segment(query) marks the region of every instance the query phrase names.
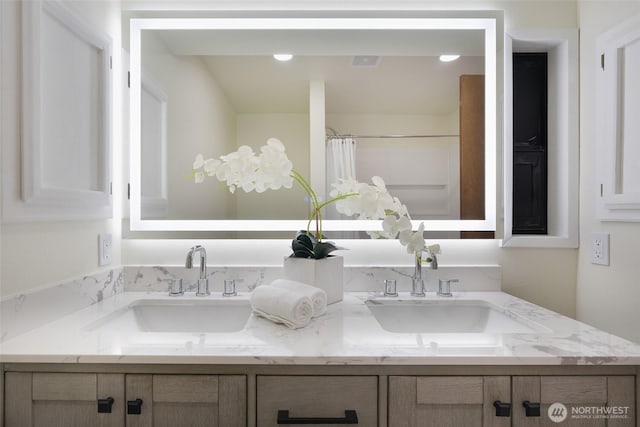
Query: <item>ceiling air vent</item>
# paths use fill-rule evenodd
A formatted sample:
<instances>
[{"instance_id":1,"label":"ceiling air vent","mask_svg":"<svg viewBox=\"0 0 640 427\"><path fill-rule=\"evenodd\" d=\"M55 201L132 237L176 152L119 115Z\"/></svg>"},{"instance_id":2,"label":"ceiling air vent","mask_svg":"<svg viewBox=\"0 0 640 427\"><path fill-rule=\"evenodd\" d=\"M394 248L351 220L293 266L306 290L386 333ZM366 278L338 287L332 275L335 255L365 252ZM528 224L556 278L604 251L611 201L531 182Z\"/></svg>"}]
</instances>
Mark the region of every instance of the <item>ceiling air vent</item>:
<instances>
[{"instance_id":1,"label":"ceiling air vent","mask_svg":"<svg viewBox=\"0 0 640 427\"><path fill-rule=\"evenodd\" d=\"M379 65L380 61L380 57L371 55L364 55L360 56L354 56L352 62L352 67L363 68L375 68Z\"/></svg>"}]
</instances>

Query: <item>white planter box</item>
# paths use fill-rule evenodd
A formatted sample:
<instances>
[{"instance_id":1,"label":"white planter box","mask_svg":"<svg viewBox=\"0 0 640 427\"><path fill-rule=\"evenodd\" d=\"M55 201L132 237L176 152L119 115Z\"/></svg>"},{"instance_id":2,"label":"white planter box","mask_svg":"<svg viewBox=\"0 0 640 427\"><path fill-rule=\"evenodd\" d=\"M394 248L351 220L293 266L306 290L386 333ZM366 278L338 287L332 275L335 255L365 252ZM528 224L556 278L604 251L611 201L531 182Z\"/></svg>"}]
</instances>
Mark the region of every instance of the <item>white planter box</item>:
<instances>
[{"instance_id":1,"label":"white planter box","mask_svg":"<svg viewBox=\"0 0 640 427\"><path fill-rule=\"evenodd\" d=\"M293 257L285 257L284 262L284 273L286 279L297 281L317 287L324 290L327 295L327 303L330 304L343 300L343 273L344 261L341 256L332 256L322 259L299 258Z\"/></svg>"}]
</instances>

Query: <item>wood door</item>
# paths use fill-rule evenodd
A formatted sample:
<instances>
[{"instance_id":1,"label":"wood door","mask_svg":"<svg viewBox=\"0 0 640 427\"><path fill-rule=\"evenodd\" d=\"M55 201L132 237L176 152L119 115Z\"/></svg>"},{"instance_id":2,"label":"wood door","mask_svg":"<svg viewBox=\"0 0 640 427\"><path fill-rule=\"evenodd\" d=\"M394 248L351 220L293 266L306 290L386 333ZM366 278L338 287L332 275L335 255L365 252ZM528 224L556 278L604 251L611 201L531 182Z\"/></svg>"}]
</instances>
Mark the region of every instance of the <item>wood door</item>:
<instances>
[{"instance_id":1,"label":"wood door","mask_svg":"<svg viewBox=\"0 0 640 427\"><path fill-rule=\"evenodd\" d=\"M478 220L485 219L485 130L484 121L485 117L484 104L485 99L484 88L484 75L460 75L460 83L460 199L460 220ZM494 238L494 231L463 231L460 235L462 239Z\"/></svg>"},{"instance_id":2,"label":"wood door","mask_svg":"<svg viewBox=\"0 0 640 427\"><path fill-rule=\"evenodd\" d=\"M525 427L557 426L614 427L635 426L635 378L630 376L520 376L513 378L513 413L514 425ZM540 411L539 416L532 415L528 416L523 405L524 401L540 403ZM611 417L606 417L606 411L612 411Z\"/></svg>"},{"instance_id":3,"label":"wood door","mask_svg":"<svg viewBox=\"0 0 640 427\"><path fill-rule=\"evenodd\" d=\"M445 376L429 377L393 376L389 379L389 427L460 427L507 427L511 425L511 416L497 416L494 402L498 401L508 404L510 400L510 378L506 376Z\"/></svg>"},{"instance_id":4,"label":"wood door","mask_svg":"<svg viewBox=\"0 0 640 427\"><path fill-rule=\"evenodd\" d=\"M126 393L127 405L131 404L132 408L126 412L127 427L173 427L177 426L192 427L213 427L222 426L227 427L246 426L247 399L246 394L246 377L241 375L133 375L126 376ZM139 414L134 413L137 405L140 409ZM135 404L138 399L142 400L140 405Z\"/></svg>"},{"instance_id":5,"label":"wood door","mask_svg":"<svg viewBox=\"0 0 640 427\"><path fill-rule=\"evenodd\" d=\"M360 426L378 426L378 378L374 376L257 376L257 427L275 427L279 425L278 420L280 415L290 419L308 418L304 422L296 423L292 420L293 425L304 424L312 424L310 418L315 419L313 424L320 425L327 425L320 420L331 419L330 424L348 424L338 422L339 418L344 420L354 412ZM286 416L282 412L287 411Z\"/></svg>"},{"instance_id":6,"label":"wood door","mask_svg":"<svg viewBox=\"0 0 640 427\"><path fill-rule=\"evenodd\" d=\"M547 169L548 135L547 118L548 114L547 85L547 53L513 53L513 219L512 234L547 234Z\"/></svg>"},{"instance_id":7,"label":"wood door","mask_svg":"<svg viewBox=\"0 0 640 427\"><path fill-rule=\"evenodd\" d=\"M124 374L58 373L39 373L7 372L5 376L5 426L64 427L84 427L88 426L107 427L124 427ZM112 398L111 413L100 413L98 409L98 399Z\"/></svg>"}]
</instances>

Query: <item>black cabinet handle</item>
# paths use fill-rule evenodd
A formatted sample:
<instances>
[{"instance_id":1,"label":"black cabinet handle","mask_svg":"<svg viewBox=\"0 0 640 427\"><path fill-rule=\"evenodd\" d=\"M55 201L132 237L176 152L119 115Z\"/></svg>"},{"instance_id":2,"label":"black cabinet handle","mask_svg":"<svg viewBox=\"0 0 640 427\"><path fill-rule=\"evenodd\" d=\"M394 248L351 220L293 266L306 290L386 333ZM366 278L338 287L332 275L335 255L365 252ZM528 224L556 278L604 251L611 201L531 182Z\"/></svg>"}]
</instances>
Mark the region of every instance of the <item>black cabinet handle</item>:
<instances>
[{"instance_id":1,"label":"black cabinet handle","mask_svg":"<svg viewBox=\"0 0 640 427\"><path fill-rule=\"evenodd\" d=\"M304 418L306 417L299 417L293 418L289 417L289 410L278 410L277 424L358 424L358 418L355 410L345 410L345 418L334 418L312 417Z\"/></svg>"},{"instance_id":2,"label":"black cabinet handle","mask_svg":"<svg viewBox=\"0 0 640 427\"><path fill-rule=\"evenodd\" d=\"M525 409L525 415L528 417L539 417L540 415L540 403L536 403L526 400L522 402Z\"/></svg>"},{"instance_id":3,"label":"black cabinet handle","mask_svg":"<svg viewBox=\"0 0 640 427\"><path fill-rule=\"evenodd\" d=\"M510 417L511 413L511 403L502 402L498 400L499 401L494 401L493 405L496 409L496 416L499 417Z\"/></svg>"},{"instance_id":4,"label":"black cabinet handle","mask_svg":"<svg viewBox=\"0 0 640 427\"><path fill-rule=\"evenodd\" d=\"M132 415L137 415L141 414L141 407L143 403L143 400L138 398L139 399L127 401L127 414Z\"/></svg>"},{"instance_id":5,"label":"black cabinet handle","mask_svg":"<svg viewBox=\"0 0 640 427\"><path fill-rule=\"evenodd\" d=\"M111 397L107 397L106 399L98 399L97 401L98 409L98 413L111 413L112 411L112 406L115 400Z\"/></svg>"}]
</instances>

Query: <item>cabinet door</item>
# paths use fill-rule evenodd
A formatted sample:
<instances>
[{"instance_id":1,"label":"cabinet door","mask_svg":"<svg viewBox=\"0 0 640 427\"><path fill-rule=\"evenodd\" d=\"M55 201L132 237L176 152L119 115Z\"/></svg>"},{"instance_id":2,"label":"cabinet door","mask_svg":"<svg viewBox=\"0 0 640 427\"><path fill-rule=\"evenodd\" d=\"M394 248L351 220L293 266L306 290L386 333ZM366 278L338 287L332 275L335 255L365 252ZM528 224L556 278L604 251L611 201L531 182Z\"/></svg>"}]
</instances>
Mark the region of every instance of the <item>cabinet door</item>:
<instances>
[{"instance_id":1,"label":"cabinet door","mask_svg":"<svg viewBox=\"0 0 640 427\"><path fill-rule=\"evenodd\" d=\"M389 426L434 427L456 427L460 426L471 427L484 427L488 426L505 427L512 425L510 416L497 416L494 402L499 401L506 404L510 403L510 378L506 376L452 376L430 377L392 376L389 380Z\"/></svg>"},{"instance_id":2,"label":"cabinet door","mask_svg":"<svg viewBox=\"0 0 640 427\"><path fill-rule=\"evenodd\" d=\"M246 376L184 375L126 375L126 393L127 405L136 406L134 402L141 399L140 414L132 413L136 410L127 410L127 427L169 427L182 426L189 427L246 426Z\"/></svg>"},{"instance_id":3,"label":"cabinet door","mask_svg":"<svg viewBox=\"0 0 640 427\"><path fill-rule=\"evenodd\" d=\"M325 425L330 424L353 424L347 419L357 417L357 424L361 426L378 426L377 408L378 396L378 379L374 376L257 376L257 427L275 427L282 424L298 425L303 424Z\"/></svg>"},{"instance_id":4,"label":"cabinet door","mask_svg":"<svg viewBox=\"0 0 640 427\"><path fill-rule=\"evenodd\" d=\"M525 427L555 426L560 423L564 426L602 426L612 427L635 426L635 380L633 376L522 376L513 378L513 411L514 425ZM527 414L523 404L524 400L540 404L539 415Z\"/></svg>"},{"instance_id":5,"label":"cabinet door","mask_svg":"<svg viewBox=\"0 0 640 427\"><path fill-rule=\"evenodd\" d=\"M35 373L7 372L5 378L6 401L5 426L82 427L90 426L105 427L124 427L124 375L120 374L51 373ZM98 399L113 399L110 413L98 413Z\"/></svg>"}]
</instances>

